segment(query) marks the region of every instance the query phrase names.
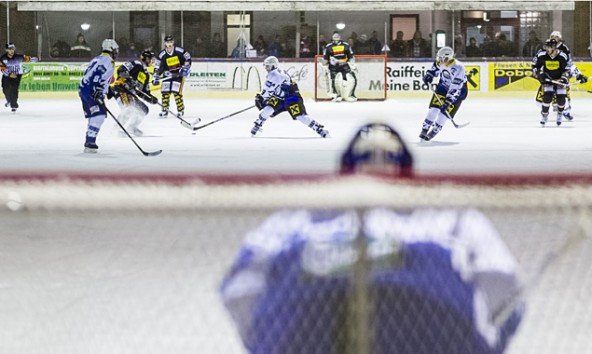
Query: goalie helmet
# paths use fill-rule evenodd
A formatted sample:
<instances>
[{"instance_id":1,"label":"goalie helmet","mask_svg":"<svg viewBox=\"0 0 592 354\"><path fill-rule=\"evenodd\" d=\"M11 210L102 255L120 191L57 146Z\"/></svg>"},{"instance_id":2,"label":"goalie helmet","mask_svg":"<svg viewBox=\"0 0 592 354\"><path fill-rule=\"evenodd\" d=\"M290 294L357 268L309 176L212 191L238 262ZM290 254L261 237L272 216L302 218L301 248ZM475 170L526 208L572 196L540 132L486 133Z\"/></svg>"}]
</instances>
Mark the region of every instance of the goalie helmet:
<instances>
[{"instance_id":1,"label":"goalie helmet","mask_svg":"<svg viewBox=\"0 0 592 354\"><path fill-rule=\"evenodd\" d=\"M446 63L450 60L454 59L454 53L453 49L447 46L440 48L437 53L437 59L438 61Z\"/></svg>"},{"instance_id":2,"label":"goalie helmet","mask_svg":"<svg viewBox=\"0 0 592 354\"><path fill-rule=\"evenodd\" d=\"M339 33L335 32L336 33L333 33L332 37L332 41L335 42L340 41L341 39L341 37Z\"/></svg>"},{"instance_id":3,"label":"goalie helmet","mask_svg":"<svg viewBox=\"0 0 592 354\"><path fill-rule=\"evenodd\" d=\"M398 133L389 125L382 123L372 123L363 126L360 128L348 146L341 159L341 173L347 174L354 173L364 173L404 177L408 177L412 175L412 169L413 159L407 147Z\"/></svg>"},{"instance_id":4,"label":"goalie helmet","mask_svg":"<svg viewBox=\"0 0 592 354\"><path fill-rule=\"evenodd\" d=\"M263 65L268 72L273 70L279 67L279 60L274 56L269 56L264 60Z\"/></svg>"},{"instance_id":5,"label":"goalie helmet","mask_svg":"<svg viewBox=\"0 0 592 354\"><path fill-rule=\"evenodd\" d=\"M114 39L104 39L102 43L102 51L104 52L108 52L115 56L117 55L119 50L119 46L118 45Z\"/></svg>"}]
</instances>

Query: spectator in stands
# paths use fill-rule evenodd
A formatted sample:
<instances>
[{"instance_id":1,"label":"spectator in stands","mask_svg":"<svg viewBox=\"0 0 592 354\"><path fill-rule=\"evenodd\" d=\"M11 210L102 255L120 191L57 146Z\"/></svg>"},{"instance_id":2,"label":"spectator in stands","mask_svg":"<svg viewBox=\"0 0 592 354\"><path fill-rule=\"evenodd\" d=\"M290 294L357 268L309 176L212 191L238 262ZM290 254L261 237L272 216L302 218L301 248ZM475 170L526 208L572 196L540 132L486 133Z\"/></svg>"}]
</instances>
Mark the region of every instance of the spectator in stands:
<instances>
[{"instance_id":1,"label":"spectator in stands","mask_svg":"<svg viewBox=\"0 0 592 354\"><path fill-rule=\"evenodd\" d=\"M365 55L369 54L373 54L370 45L369 41L368 43L368 38L366 34L362 34L360 37L359 43L355 53L358 54L365 54Z\"/></svg>"},{"instance_id":2,"label":"spectator in stands","mask_svg":"<svg viewBox=\"0 0 592 354\"><path fill-rule=\"evenodd\" d=\"M541 40L538 39L536 31L533 30L529 32L529 37L528 41L524 44L522 51L522 56L525 57L532 58L535 56L537 52L543 48L543 44Z\"/></svg>"},{"instance_id":3,"label":"spectator in stands","mask_svg":"<svg viewBox=\"0 0 592 354\"><path fill-rule=\"evenodd\" d=\"M217 32L213 34L212 40L209 46L210 49L209 56L213 58L222 58L227 56L226 47L225 49L225 44L221 39L221 35Z\"/></svg>"},{"instance_id":4,"label":"spectator in stands","mask_svg":"<svg viewBox=\"0 0 592 354\"><path fill-rule=\"evenodd\" d=\"M412 37L414 38L409 41L409 56L414 58L423 57L430 57L430 49L427 40L423 39L422 35L420 31L416 31Z\"/></svg>"},{"instance_id":5,"label":"spectator in stands","mask_svg":"<svg viewBox=\"0 0 592 354\"><path fill-rule=\"evenodd\" d=\"M126 56L129 58L137 58L139 57L139 53L134 42L130 42L128 47Z\"/></svg>"},{"instance_id":6,"label":"spectator in stands","mask_svg":"<svg viewBox=\"0 0 592 354\"><path fill-rule=\"evenodd\" d=\"M273 42L272 43L269 47L268 50L268 55L270 56L274 56L278 58L283 56L284 52L284 45L281 41L281 39L280 35L276 35Z\"/></svg>"},{"instance_id":7,"label":"spectator in stands","mask_svg":"<svg viewBox=\"0 0 592 354\"><path fill-rule=\"evenodd\" d=\"M354 37L349 37L347 41L349 45L352 52L357 53L357 48L356 44L359 43L359 40L352 38Z\"/></svg>"},{"instance_id":8,"label":"spectator in stands","mask_svg":"<svg viewBox=\"0 0 592 354\"><path fill-rule=\"evenodd\" d=\"M192 49L191 53L192 57L199 58L204 58L208 57L210 52L210 48L207 42L205 41L204 40L202 36L198 36L196 39L195 45Z\"/></svg>"},{"instance_id":9,"label":"spectator in stands","mask_svg":"<svg viewBox=\"0 0 592 354\"><path fill-rule=\"evenodd\" d=\"M312 52L313 45L312 40L306 33L302 32L301 31L300 36L299 57L302 58L309 58L313 57L314 54Z\"/></svg>"},{"instance_id":10,"label":"spectator in stands","mask_svg":"<svg viewBox=\"0 0 592 354\"><path fill-rule=\"evenodd\" d=\"M515 56L514 51L514 46L512 41L507 40L507 39L506 35L502 32L498 32L495 34L495 38L494 42L496 43L497 49L497 56L508 57Z\"/></svg>"},{"instance_id":11,"label":"spectator in stands","mask_svg":"<svg viewBox=\"0 0 592 354\"><path fill-rule=\"evenodd\" d=\"M239 59L243 59L246 58L247 45L245 43L240 37L237 41L237 44L233 50L231 54L231 58Z\"/></svg>"},{"instance_id":12,"label":"spectator in stands","mask_svg":"<svg viewBox=\"0 0 592 354\"><path fill-rule=\"evenodd\" d=\"M51 57L56 58L62 58L69 57L70 55L70 45L61 38L59 38L53 45L50 52Z\"/></svg>"},{"instance_id":13,"label":"spectator in stands","mask_svg":"<svg viewBox=\"0 0 592 354\"><path fill-rule=\"evenodd\" d=\"M454 45L455 54L455 58L464 58L465 56L465 50L464 39L462 35L459 34L455 36Z\"/></svg>"},{"instance_id":14,"label":"spectator in stands","mask_svg":"<svg viewBox=\"0 0 592 354\"><path fill-rule=\"evenodd\" d=\"M119 46L119 57L126 58L130 57L131 58L135 58L135 56L129 56L129 52L130 46L128 39L125 37L120 37L117 41L117 42Z\"/></svg>"},{"instance_id":15,"label":"spectator in stands","mask_svg":"<svg viewBox=\"0 0 592 354\"><path fill-rule=\"evenodd\" d=\"M259 35L253 44L253 46L257 53L257 56L264 56L268 48L268 46L263 36L264 35Z\"/></svg>"},{"instance_id":16,"label":"spectator in stands","mask_svg":"<svg viewBox=\"0 0 592 354\"><path fill-rule=\"evenodd\" d=\"M472 58L473 57L481 57L482 55L481 49L477 46L477 41L475 37L471 37L469 40L469 45L466 47L465 52L466 57Z\"/></svg>"},{"instance_id":17,"label":"spectator in stands","mask_svg":"<svg viewBox=\"0 0 592 354\"><path fill-rule=\"evenodd\" d=\"M404 35L404 31L397 31L395 40L392 41L390 47L391 51L390 52L391 56L400 58L403 57L408 57L409 55L409 42L403 39Z\"/></svg>"},{"instance_id":18,"label":"spectator in stands","mask_svg":"<svg viewBox=\"0 0 592 354\"><path fill-rule=\"evenodd\" d=\"M350 44L351 46L351 48L357 47L359 44L359 40L358 35L356 32L352 32L350 36L348 38L348 42L350 42L349 40L351 37L351 41L352 40Z\"/></svg>"},{"instance_id":19,"label":"spectator in stands","mask_svg":"<svg viewBox=\"0 0 592 354\"><path fill-rule=\"evenodd\" d=\"M88 44L85 39L84 35L80 32L77 37L75 42L70 49L70 57L77 58L91 58L92 54L90 46Z\"/></svg>"},{"instance_id":20,"label":"spectator in stands","mask_svg":"<svg viewBox=\"0 0 592 354\"><path fill-rule=\"evenodd\" d=\"M373 54L378 55L382 53L382 45L378 38L378 33L377 31L373 31L369 40L368 39L370 50L370 54Z\"/></svg>"}]
</instances>

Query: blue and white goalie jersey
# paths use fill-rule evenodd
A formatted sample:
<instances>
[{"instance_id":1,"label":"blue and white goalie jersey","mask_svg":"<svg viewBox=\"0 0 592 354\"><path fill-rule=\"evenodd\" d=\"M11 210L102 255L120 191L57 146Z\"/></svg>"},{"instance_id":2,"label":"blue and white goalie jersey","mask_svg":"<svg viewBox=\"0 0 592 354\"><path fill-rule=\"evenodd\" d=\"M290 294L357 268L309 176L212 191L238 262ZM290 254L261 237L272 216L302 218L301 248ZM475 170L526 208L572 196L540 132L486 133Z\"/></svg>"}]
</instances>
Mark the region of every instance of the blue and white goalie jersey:
<instances>
[{"instance_id":1,"label":"blue and white goalie jersey","mask_svg":"<svg viewBox=\"0 0 592 354\"><path fill-rule=\"evenodd\" d=\"M382 354L392 353L425 354L443 353L466 354L498 354L503 352L521 319L523 306L521 301L514 301L521 285L517 276L517 263L487 218L476 210L422 210L407 214L384 209L372 209L361 216L354 212L313 212L304 210L280 212L270 217L258 228L248 234L239 255L221 287L222 299L238 328L244 344L250 353L265 354L336 354L344 352L351 334L352 284L353 267L358 257L356 238L362 235L368 243L370 314L372 352Z\"/></svg>"},{"instance_id":2,"label":"blue and white goalie jersey","mask_svg":"<svg viewBox=\"0 0 592 354\"><path fill-rule=\"evenodd\" d=\"M79 87L80 95L90 96L94 90L100 90L105 94L107 94L109 85L113 77L114 71L114 62L111 56L106 53L104 53L91 60L88 67L85 71Z\"/></svg>"}]
</instances>

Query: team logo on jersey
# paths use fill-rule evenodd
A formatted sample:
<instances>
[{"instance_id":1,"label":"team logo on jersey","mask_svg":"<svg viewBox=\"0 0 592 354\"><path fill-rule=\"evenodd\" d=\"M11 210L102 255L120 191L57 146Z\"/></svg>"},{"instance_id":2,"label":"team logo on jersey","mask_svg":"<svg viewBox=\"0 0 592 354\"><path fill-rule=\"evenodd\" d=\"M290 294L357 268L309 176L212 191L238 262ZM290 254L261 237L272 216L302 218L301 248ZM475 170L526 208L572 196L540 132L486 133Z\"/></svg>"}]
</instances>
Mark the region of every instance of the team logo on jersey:
<instances>
[{"instance_id":1,"label":"team logo on jersey","mask_svg":"<svg viewBox=\"0 0 592 354\"><path fill-rule=\"evenodd\" d=\"M345 47L342 45L336 45L338 46L333 46L333 53L336 55L343 55L345 51Z\"/></svg>"},{"instance_id":2,"label":"team logo on jersey","mask_svg":"<svg viewBox=\"0 0 592 354\"><path fill-rule=\"evenodd\" d=\"M177 56L173 56L166 59L166 63L169 68L174 68L172 67L180 66L180 62L178 57Z\"/></svg>"},{"instance_id":3,"label":"team logo on jersey","mask_svg":"<svg viewBox=\"0 0 592 354\"><path fill-rule=\"evenodd\" d=\"M545 64L545 68L549 70L556 70L560 68L560 64L559 61L546 61Z\"/></svg>"}]
</instances>

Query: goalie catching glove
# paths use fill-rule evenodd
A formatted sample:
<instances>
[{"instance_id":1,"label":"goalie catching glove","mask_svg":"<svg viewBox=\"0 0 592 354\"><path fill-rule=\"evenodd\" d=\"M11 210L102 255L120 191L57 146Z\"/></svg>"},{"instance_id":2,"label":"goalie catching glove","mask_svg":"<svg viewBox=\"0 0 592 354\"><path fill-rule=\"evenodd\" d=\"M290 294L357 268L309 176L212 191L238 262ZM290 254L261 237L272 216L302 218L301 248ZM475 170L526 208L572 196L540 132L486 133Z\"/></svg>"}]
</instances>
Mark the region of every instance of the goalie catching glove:
<instances>
[{"instance_id":1,"label":"goalie catching glove","mask_svg":"<svg viewBox=\"0 0 592 354\"><path fill-rule=\"evenodd\" d=\"M263 97L259 94L257 94L255 98L255 106L256 106L258 110L262 110L265 105L265 101Z\"/></svg>"}]
</instances>

